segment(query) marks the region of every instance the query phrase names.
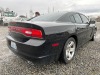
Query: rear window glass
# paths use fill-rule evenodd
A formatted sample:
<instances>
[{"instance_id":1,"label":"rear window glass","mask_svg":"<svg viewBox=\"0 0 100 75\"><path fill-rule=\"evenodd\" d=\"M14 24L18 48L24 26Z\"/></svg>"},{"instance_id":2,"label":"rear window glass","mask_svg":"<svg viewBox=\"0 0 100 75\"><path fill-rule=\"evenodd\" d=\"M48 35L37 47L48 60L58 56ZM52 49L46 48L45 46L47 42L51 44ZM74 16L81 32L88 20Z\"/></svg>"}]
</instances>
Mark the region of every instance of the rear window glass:
<instances>
[{"instance_id":1,"label":"rear window glass","mask_svg":"<svg viewBox=\"0 0 100 75\"><path fill-rule=\"evenodd\" d=\"M55 21L61 17L61 16L65 14L63 13L51 13L53 14L48 14L36 17L30 20L31 21Z\"/></svg>"},{"instance_id":2,"label":"rear window glass","mask_svg":"<svg viewBox=\"0 0 100 75\"><path fill-rule=\"evenodd\" d=\"M67 13L66 15L64 15L59 19L58 20L58 21L63 22L71 22L69 17Z\"/></svg>"}]
</instances>

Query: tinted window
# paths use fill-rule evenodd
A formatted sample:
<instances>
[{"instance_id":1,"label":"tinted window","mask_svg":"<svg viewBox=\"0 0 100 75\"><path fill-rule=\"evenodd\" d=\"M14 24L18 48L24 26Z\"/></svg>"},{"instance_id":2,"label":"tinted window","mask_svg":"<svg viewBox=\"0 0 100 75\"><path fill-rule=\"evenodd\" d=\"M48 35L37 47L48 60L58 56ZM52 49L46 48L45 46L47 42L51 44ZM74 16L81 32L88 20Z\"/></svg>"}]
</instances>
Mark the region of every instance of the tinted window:
<instances>
[{"instance_id":1,"label":"tinted window","mask_svg":"<svg viewBox=\"0 0 100 75\"><path fill-rule=\"evenodd\" d=\"M74 15L74 16L76 23L82 23L81 17L77 14Z\"/></svg>"},{"instance_id":2,"label":"tinted window","mask_svg":"<svg viewBox=\"0 0 100 75\"><path fill-rule=\"evenodd\" d=\"M65 22L71 22L69 17L66 13L66 15L64 15L59 19L56 21Z\"/></svg>"},{"instance_id":3,"label":"tinted window","mask_svg":"<svg viewBox=\"0 0 100 75\"><path fill-rule=\"evenodd\" d=\"M15 13L13 12L4 12L4 16L9 17L15 17Z\"/></svg>"},{"instance_id":4,"label":"tinted window","mask_svg":"<svg viewBox=\"0 0 100 75\"><path fill-rule=\"evenodd\" d=\"M70 19L72 23L75 23L75 20L73 16L70 16Z\"/></svg>"},{"instance_id":5,"label":"tinted window","mask_svg":"<svg viewBox=\"0 0 100 75\"><path fill-rule=\"evenodd\" d=\"M56 13L50 14L39 16L35 18L31 19L31 21L55 21L63 15L64 15L63 11L62 13Z\"/></svg>"},{"instance_id":6,"label":"tinted window","mask_svg":"<svg viewBox=\"0 0 100 75\"><path fill-rule=\"evenodd\" d=\"M83 21L83 23L88 23L89 21L87 17L83 15L80 15Z\"/></svg>"}]
</instances>

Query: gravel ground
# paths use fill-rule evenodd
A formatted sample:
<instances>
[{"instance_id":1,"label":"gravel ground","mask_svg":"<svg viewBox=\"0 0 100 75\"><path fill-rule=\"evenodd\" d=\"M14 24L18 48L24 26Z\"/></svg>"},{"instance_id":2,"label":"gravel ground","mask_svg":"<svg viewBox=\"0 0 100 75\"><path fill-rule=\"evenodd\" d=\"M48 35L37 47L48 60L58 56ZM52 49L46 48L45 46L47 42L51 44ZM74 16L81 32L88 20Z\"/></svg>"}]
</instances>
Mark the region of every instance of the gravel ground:
<instances>
[{"instance_id":1,"label":"gravel ground","mask_svg":"<svg viewBox=\"0 0 100 75\"><path fill-rule=\"evenodd\" d=\"M97 23L98 31L94 42L91 41L85 44L83 47L78 50L77 51L76 55L72 61L68 64L67 65L57 62L52 63L48 65L43 65L41 66L33 64L24 60L23 60L17 56L15 55L7 48L5 36L7 35L7 27L0 26L0 49L1 47L0 52L0 75L100 75L100 23Z\"/></svg>"}]
</instances>

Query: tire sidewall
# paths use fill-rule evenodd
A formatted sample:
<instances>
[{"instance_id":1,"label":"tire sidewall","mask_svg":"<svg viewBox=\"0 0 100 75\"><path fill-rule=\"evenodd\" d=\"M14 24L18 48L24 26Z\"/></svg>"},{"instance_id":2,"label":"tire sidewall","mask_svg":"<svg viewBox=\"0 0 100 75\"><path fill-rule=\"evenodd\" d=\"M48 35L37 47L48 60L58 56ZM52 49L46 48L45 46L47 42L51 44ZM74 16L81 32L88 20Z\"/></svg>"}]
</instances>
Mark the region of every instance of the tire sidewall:
<instances>
[{"instance_id":1,"label":"tire sidewall","mask_svg":"<svg viewBox=\"0 0 100 75\"><path fill-rule=\"evenodd\" d=\"M76 42L74 38L70 37L72 38L69 38L66 42L64 46L63 53L63 57L64 61L66 64L70 62L73 58L75 54L74 52L74 54L71 60L67 60L66 55L66 48L69 42L72 41L75 43L75 46L76 44ZM75 51L76 51L76 46L75 47Z\"/></svg>"}]
</instances>

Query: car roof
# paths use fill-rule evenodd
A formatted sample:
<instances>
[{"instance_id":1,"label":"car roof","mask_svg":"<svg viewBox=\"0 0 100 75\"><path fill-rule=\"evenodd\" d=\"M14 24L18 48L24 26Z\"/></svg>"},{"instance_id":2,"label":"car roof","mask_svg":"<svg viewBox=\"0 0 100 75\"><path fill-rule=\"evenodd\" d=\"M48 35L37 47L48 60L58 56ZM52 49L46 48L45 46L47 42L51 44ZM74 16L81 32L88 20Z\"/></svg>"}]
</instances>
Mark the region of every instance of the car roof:
<instances>
[{"instance_id":1,"label":"car roof","mask_svg":"<svg viewBox=\"0 0 100 75\"><path fill-rule=\"evenodd\" d=\"M80 14L82 13L71 11L61 11L59 12L54 12L56 13L60 13L69 15L76 14Z\"/></svg>"},{"instance_id":2,"label":"car roof","mask_svg":"<svg viewBox=\"0 0 100 75\"><path fill-rule=\"evenodd\" d=\"M58 20L65 15L69 16L77 13L78 12L73 12L69 11L71 12L67 11L59 11L61 12L56 12L50 13L43 15L39 16L39 17L33 18L27 21L33 20L32 21L56 21ZM45 16L48 17L49 15L50 19L49 17L49 20L47 20L47 17L46 19L42 18L44 19L42 20L41 19L41 18ZM56 17L52 20L52 17L50 17L51 16L54 16L55 15L59 17ZM38 19L40 18L40 20Z\"/></svg>"}]
</instances>

